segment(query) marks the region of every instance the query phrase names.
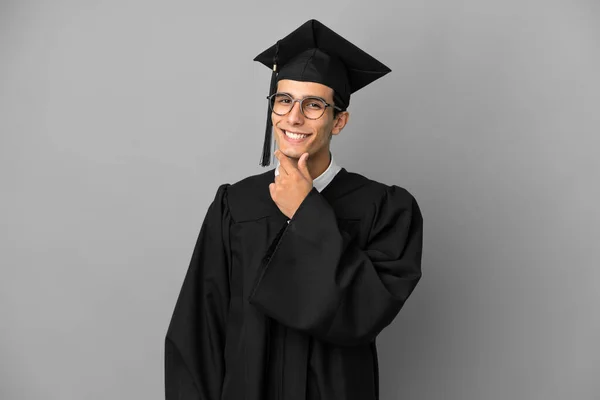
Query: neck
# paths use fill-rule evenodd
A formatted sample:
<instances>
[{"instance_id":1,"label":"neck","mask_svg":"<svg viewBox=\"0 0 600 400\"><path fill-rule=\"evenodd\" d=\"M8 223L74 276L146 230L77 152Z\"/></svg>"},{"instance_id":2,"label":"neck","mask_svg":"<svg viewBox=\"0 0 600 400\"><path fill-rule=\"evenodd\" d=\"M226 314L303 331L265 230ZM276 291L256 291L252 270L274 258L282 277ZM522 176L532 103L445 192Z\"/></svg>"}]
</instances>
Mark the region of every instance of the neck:
<instances>
[{"instance_id":1,"label":"neck","mask_svg":"<svg viewBox=\"0 0 600 400\"><path fill-rule=\"evenodd\" d=\"M329 166L331 161L329 150L330 149L326 149L326 150L318 154L314 154L309 157L308 164L308 169L312 179L316 178L325 172Z\"/></svg>"}]
</instances>

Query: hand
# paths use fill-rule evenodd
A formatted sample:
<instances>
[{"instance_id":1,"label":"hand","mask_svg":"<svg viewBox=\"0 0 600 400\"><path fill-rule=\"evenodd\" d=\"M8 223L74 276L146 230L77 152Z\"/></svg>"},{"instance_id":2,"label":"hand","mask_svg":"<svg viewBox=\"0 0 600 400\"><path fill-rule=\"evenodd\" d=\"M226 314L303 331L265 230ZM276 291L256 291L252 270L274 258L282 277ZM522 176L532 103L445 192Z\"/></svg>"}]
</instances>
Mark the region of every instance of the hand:
<instances>
[{"instance_id":1,"label":"hand","mask_svg":"<svg viewBox=\"0 0 600 400\"><path fill-rule=\"evenodd\" d=\"M275 177L275 182L270 184L269 187L271 197L282 213L291 219L299 207L313 187L313 180L310 175L307 167L308 153L303 153L298 162L297 168L292 161L284 154L279 149L274 153L279 161L279 175Z\"/></svg>"}]
</instances>

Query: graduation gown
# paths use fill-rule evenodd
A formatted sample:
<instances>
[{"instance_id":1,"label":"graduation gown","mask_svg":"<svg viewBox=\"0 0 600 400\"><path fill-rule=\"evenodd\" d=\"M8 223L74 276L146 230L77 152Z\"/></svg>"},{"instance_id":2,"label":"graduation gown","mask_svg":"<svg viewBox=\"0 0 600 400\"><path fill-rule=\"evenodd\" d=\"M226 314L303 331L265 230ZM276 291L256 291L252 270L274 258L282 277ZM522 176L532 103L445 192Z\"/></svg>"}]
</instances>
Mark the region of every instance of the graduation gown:
<instances>
[{"instance_id":1,"label":"graduation gown","mask_svg":"<svg viewBox=\"0 0 600 400\"><path fill-rule=\"evenodd\" d=\"M378 370L376 336L394 319L421 277L422 217L415 199L405 189L376 182L342 168L322 193L313 188L289 222L271 199L268 186L274 179L274 170L247 178L234 184L222 184L206 214L174 311L165 340L165 387L167 400L378 400Z\"/></svg>"}]
</instances>

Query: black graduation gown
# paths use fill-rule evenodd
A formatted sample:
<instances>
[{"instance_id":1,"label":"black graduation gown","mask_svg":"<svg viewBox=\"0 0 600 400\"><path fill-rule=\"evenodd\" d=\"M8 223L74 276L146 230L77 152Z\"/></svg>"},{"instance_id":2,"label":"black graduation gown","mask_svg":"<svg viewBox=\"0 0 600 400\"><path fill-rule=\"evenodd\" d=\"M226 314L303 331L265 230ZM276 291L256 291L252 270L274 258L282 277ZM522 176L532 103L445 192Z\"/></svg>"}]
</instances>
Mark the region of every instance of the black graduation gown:
<instances>
[{"instance_id":1,"label":"black graduation gown","mask_svg":"<svg viewBox=\"0 0 600 400\"><path fill-rule=\"evenodd\" d=\"M313 188L289 222L271 199L268 186L275 179L273 170L247 178L239 182L220 186L203 223L166 337L165 350L165 383L167 400L372 400L378 398L378 371L375 338L395 317L421 277L422 217L415 199L405 189L376 182L342 169L321 193Z\"/></svg>"}]
</instances>

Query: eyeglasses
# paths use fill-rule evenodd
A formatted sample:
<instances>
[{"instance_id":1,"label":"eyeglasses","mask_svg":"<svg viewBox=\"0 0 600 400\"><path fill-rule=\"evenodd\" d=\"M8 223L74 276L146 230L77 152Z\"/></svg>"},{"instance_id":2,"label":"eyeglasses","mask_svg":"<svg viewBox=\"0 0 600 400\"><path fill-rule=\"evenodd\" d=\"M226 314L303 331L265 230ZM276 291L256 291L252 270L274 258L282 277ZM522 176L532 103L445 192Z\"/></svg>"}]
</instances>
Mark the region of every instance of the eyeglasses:
<instances>
[{"instance_id":1,"label":"eyeglasses","mask_svg":"<svg viewBox=\"0 0 600 400\"><path fill-rule=\"evenodd\" d=\"M313 96L305 97L301 99L295 99L290 95L286 93L276 93L266 98L269 100L269 106L272 112L280 116L284 116L290 112L296 102L300 102L300 108L303 115L308 119L315 120L320 118L328 107L332 107L337 110L342 111L339 107L328 103L322 98Z\"/></svg>"}]
</instances>

